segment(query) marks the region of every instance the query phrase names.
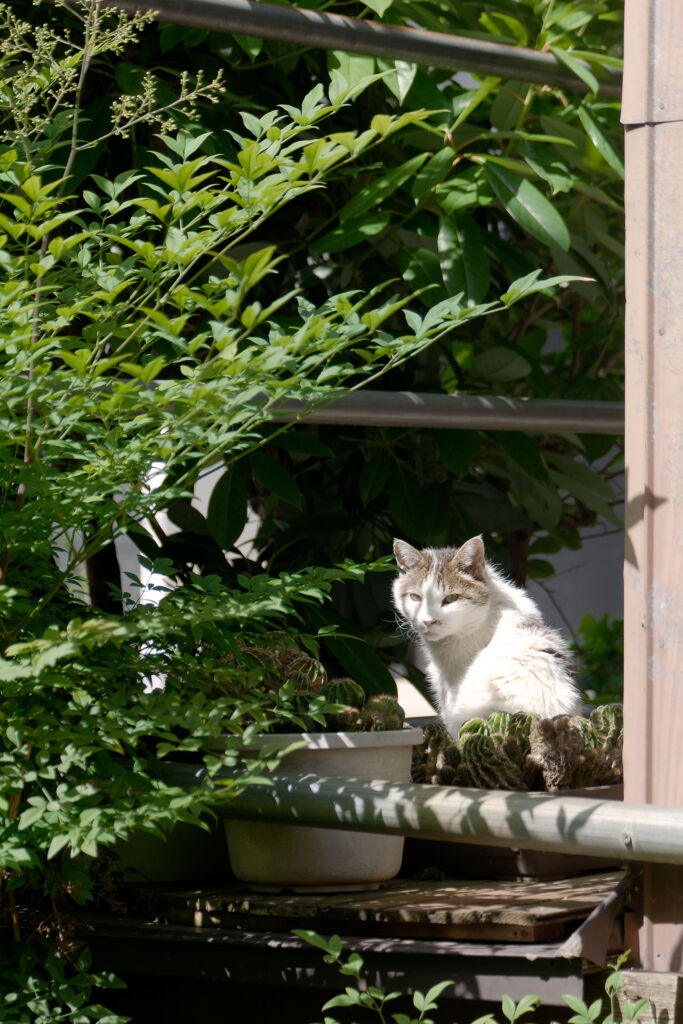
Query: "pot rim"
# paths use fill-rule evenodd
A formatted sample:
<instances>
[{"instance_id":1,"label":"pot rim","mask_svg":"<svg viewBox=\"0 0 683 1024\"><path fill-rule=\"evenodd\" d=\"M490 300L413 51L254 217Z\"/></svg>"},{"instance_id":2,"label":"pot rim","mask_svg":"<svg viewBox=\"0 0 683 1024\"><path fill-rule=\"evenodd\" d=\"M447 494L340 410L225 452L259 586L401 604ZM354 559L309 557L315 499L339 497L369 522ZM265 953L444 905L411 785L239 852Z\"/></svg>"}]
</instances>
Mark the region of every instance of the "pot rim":
<instances>
[{"instance_id":1,"label":"pot rim","mask_svg":"<svg viewBox=\"0 0 683 1024\"><path fill-rule=\"evenodd\" d=\"M305 732L277 733L260 733L255 735L249 743L244 745L244 750L256 750L275 741L283 745L300 742L305 744L300 750L333 750L412 746L419 745L423 739L423 731L420 727L405 726L401 729L376 731L349 731L309 733Z\"/></svg>"}]
</instances>

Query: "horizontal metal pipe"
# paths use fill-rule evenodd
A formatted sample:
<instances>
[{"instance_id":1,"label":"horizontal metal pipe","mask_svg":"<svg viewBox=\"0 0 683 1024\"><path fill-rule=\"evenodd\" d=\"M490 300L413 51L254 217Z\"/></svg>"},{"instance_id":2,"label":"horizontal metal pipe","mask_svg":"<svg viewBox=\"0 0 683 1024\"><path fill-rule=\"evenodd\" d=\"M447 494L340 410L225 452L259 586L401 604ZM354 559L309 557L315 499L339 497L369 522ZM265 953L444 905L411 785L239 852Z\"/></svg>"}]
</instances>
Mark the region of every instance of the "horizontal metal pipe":
<instances>
[{"instance_id":1,"label":"horizontal metal pipe","mask_svg":"<svg viewBox=\"0 0 683 1024\"><path fill-rule=\"evenodd\" d=\"M226 802L220 813L232 819L281 823L408 836L419 839L457 841L598 856L630 861L683 864L683 809L541 793L497 791L312 776L281 776L273 778L272 785L254 784Z\"/></svg>"},{"instance_id":2,"label":"horizontal metal pipe","mask_svg":"<svg viewBox=\"0 0 683 1024\"><path fill-rule=\"evenodd\" d=\"M163 20L225 32L233 32L305 46L340 50L429 65L455 71L467 71L586 92L588 87L551 53L544 53L527 48L412 28L387 25L314 11L246 0L115 0L115 6L128 10L153 10ZM619 98L621 94L621 78L615 74L600 84L600 95Z\"/></svg>"},{"instance_id":3,"label":"horizontal metal pipe","mask_svg":"<svg viewBox=\"0 0 683 1024\"><path fill-rule=\"evenodd\" d=\"M347 394L332 402L320 406L292 400L284 401L273 407L273 418L289 421L304 417L308 422L325 424L454 429L454 428L512 430L558 433L624 434L624 404L611 402L517 399L495 396L473 396L361 390Z\"/></svg>"}]
</instances>

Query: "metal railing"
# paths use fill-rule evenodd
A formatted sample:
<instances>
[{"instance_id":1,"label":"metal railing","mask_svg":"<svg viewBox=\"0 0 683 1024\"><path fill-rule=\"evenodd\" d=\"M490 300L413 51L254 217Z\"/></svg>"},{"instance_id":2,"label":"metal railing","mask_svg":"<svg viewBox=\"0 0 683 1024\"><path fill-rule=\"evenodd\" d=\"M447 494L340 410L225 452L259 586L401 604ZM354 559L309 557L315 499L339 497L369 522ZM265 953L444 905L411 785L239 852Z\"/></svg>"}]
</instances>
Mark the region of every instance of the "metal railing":
<instances>
[{"instance_id":1,"label":"metal railing","mask_svg":"<svg viewBox=\"0 0 683 1024\"><path fill-rule=\"evenodd\" d=\"M227 802L219 812L228 818L376 833L383 833L429 840L444 840L609 857L627 861L683 864L683 809L555 794L469 789L444 786L334 778L282 775L272 779L272 784L253 784Z\"/></svg>"},{"instance_id":2,"label":"metal railing","mask_svg":"<svg viewBox=\"0 0 683 1024\"><path fill-rule=\"evenodd\" d=\"M129 10L154 10L162 20L225 32L239 33L309 47L332 49L429 65L454 71L467 71L586 92L588 86L553 54L522 47L408 27L400 27L315 11L244 0L116 0L116 6ZM600 82L600 95L618 98L621 93L621 77L615 73Z\"/></svg>"},{"instance_id":3,"label":"metal railing","mask_svg":"<svg viewBox=\"0 0 683 1024\"><path fill-rule=\"evenodd\" d=\"M559 433L624 434L624 404L613 402L519 399L496 396L476 396L362 390L349 393L323 406L290 400L274 405L273 418L285 420L304 419L308 422L323 424L454 429L485 429Z\"/></svg>"}]
</instances>

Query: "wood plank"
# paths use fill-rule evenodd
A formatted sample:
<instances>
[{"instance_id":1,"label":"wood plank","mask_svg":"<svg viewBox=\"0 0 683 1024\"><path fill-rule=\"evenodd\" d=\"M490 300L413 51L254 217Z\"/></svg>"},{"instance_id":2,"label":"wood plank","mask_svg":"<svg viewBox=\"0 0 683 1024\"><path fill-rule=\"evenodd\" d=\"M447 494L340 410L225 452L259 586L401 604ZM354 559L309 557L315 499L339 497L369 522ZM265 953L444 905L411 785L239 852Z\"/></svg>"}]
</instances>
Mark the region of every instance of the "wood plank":
<instances>
[{"instance_id":1,"label":"wood plank","mask_svg":"<svg viewBox=\"0 0 683 1024\"><path fill-rule=\"evenodd\" d=\"M598 874L562 880L485 882L478 881L426 882L394 881L377 891L345 893L263 893L234 888L188 892L143 890L140 895L147 910L152 910L156 917L177 924L192 924L199 927L286 931L296 926L349 935L357 934L400 937L521 942L546 941L564 937L569 923L583 921L620 882L623 872L605 872Z\"/></svg>"},{"instance_id":2,"label":"wood plank","mask_svg":"<svg viewBox=\"0 0 683 1024\"><path fill-rule=\"evenodd\" d=\"M634 1004L641 998L650 999L650 1006L639 1019L640 1024L683 1024L683 977L678 974L632 970L624 970L622 973L624 989L617 997L617 1004L623 1016L624 1005L627 1000Z\"/></svg>"},{"instance_id":3,"label":"wood plank","mask_svg":"<svg viewBox=\"0 0 683 1024\"><path fill-rule=\"evenodd\" d=\"M683 538L680 527L683 498L683 297L679 271L683 263L683 203L680 186L683 149L683 5L680 0L627 0L625 121L631 125L626 135L626 411L627 478L624 634L625 646L624 727L625 800L683 808L683 745L680 741L680 723L683 719L682 653L683 645ZM643 879L643 924L639 932L640 967L649 970L683 972L683 869L646 864ZM643 95L641 106L631 99Z\"/></svg>"},{"instance_id":4,"label":"wood plank","mask_svg":"<svg viewBox=\"0 0 683 1024\"><path fill-rule=\"evenodd\" d=\"M683 81L680 70L683 63L683 5L677 0L626 0L625 60L622 103L622 121L627 124L638 124L662 122L683 118ZM650 50L646 41L656 37L660 43Z\"/></svg>"}]
</instances>

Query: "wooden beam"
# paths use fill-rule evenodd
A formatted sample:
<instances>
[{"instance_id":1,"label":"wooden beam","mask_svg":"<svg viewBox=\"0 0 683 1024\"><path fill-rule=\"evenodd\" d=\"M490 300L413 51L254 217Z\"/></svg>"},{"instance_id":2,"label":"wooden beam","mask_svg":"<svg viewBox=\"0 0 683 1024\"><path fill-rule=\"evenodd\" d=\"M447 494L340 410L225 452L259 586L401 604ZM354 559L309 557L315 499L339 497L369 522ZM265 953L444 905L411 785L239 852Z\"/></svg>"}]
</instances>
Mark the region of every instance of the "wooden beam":
<instances>
[{"instance_id":1,"label":"wooden beam","mask_svg":"<svg viewBox=\"0 0 683 1024\"><path fill-rule=\"evenodd\" d=\"M641 1024L680 1024L683 1020L683 978L677 974L628 970L624 970L622 974L624 989L617 997L617 1004L624 1020L625 1002L635 1003L642 998L649 999L650 1005L639 1019Z\"/></svg>"},{"instance_id":2,"label":"wooden beam","mask_svg":"<svg viewBox=\"0 0 683 1024\"><path fill-rule=\"evenodd\" d=\"M625 74L622 118L626 126L626 442L627 488L625 567L625 739L625 800L683 808L683 534L680 523L683 506L683 204L680 184L683 167L683 5L680 0L626 0ZM683 973L683 868L645 865L642 887L642 905L636 961L646 970Z\"/></svg>"}]
</instances>

